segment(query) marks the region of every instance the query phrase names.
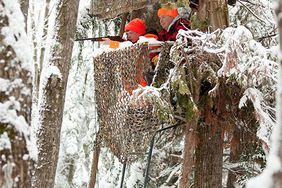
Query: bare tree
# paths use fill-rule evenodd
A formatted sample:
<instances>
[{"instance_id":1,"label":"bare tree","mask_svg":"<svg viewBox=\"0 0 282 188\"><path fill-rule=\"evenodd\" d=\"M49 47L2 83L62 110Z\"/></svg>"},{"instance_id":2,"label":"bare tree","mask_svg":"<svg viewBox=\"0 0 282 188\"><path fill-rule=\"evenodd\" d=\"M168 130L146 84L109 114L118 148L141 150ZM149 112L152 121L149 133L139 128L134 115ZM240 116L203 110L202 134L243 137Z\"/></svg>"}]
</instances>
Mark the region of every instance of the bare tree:
<instances>
[{"instance_id":1,"label":"bare tree","mask_svg":"<svg viewBox=\"0 0 282 188\"><path fill-rule=\"evenodd\" d=\"M33 181L33 187L53 187L54 185L55 176L58 158L60 139L60 134L62 122L66 88L68 78L70 61L71 61L72 51L78 11L79 1L75 0L59 0L57 4L55 25L53 26L49 24L48 27L54 27L55 33L53 37L56 41L51 46L50 55L49 59L45 59L43 67L46 66L46 72L50 71L50 74L46 77L41 78L43 85L41 85L41 101L39 101L40 108L41 122L38 133L38 144L39 150L38 159Z\"/></svg>"},{"instance_id":2,"label":"bare tree","mask_svg":"<svg viewBox=\"0 0 282 188\"><path fill-rule=\"evenodd\" d=\"M32 95L31 62L31 55L26 54L23 56L22 52L27 53L30 49L27 40L23 21L23 16L20 9L18 7L18 2L14 0L0 0L0 28L6 28L6 32L1 32L0 37L0 91L0 154L1 158L0 163L0 187L10 188L13 187L23 188L30 187L31 181L30 182L31 176L32 162L27 145L30 141L31 100Z\"/></svg>"}]
</instances>

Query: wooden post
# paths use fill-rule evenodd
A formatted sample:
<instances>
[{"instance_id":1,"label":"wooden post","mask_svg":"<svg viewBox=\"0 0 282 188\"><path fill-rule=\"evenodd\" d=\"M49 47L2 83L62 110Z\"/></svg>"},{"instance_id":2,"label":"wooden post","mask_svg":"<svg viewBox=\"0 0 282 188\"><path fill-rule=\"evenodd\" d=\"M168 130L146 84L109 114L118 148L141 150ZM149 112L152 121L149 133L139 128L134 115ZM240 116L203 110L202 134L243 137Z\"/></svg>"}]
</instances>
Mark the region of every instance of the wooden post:
<instances>
[{"instance_id":1,"label":"wooden post","mask_svg":"<svg viewBox=\"0 0 282 188\"><path fill-rule=\"evenodd\" d=\"M127 12L125 13L123 13L122 18L121 24L120 27L119 35L122 39L124 32L125 26L128 14L130 13Z\"/></svg>"}]
</instances>

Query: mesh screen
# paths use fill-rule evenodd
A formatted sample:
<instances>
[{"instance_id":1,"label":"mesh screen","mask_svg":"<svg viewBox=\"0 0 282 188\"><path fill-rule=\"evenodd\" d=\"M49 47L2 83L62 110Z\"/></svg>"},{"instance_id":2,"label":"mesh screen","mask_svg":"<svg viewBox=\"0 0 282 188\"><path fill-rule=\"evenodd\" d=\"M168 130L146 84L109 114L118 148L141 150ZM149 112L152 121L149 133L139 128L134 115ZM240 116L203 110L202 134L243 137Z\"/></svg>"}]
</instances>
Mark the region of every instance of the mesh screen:
<instances>
[{"instance_id":1,"label":"mesh screen","mask_svg":"<svg viewBox=\"0 0 282 188\"><path fill-rule=\"evenodd\" d=\"M151 139L155 131L159 129L165 118L161 119L160 116L165 117L171 117L170 113L171 109L169 103L160 96L147 92L138 86L145 74L150 68L150 60L148 54L148 47L144 44L136 44L132 46L124 49L117 50L110 52L104 53L94 58L94 68L95 92L99 125L99 135L103 145L110 148L115 155L121 160L125 159L129 160L128 156L134 153L145 153L148 148ZM132 96L131 94L134 89L135 91Z\"/></svg>"}]
</instances>

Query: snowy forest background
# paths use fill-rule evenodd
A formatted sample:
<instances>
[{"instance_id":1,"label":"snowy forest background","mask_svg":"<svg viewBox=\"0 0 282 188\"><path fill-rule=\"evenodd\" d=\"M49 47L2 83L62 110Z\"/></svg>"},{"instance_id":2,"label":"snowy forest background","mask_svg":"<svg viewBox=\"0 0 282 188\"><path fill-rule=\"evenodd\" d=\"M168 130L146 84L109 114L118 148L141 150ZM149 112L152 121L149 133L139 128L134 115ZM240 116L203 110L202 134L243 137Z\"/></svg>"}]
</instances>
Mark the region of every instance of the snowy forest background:
<instances>
[{"instance_id":1,"label":"snowy forest background","mask_svg":"<svg viewBox=\"0 0 282 188\"><path fill-rule=\"evenodd\" d=\"M0 51L0 143L1 165L0 182L1 187L89 187L95 141L98 130L97 117L95 107L93 68L93 57L108 49L103 45L92 41L76 42L74 38L84 38L96 36L109 36L118 35L121 17L103 20L93 16L91 12L94 1L90 0L28 0L0 0L0 23L1 27L0 42L1 46ZM271 176L281 169L281 153L280 158L275 155L278 150L278 142L271 146L270 134L276 125L282 125L276 122L275 95L277 91L279 40L277 21L275 14L276 2L268 0L239 0L232 6L228 5L228 16L229 26L221 31L217 30L204 33L197 30L190 32L180 32L179 38L188 38L198 45L195 49L217 54L222 62L222 67L217 71L218 77L226 77L231 80L236 80L245 91L236 106L242 108L248 103L252 103L253 114L256 120L249 118L253 126L244 128L244 122L238 121L242 129L246 128L250 135L256 138L251 141L254 145L250 152L240 153L240 158L233 163L230 157L231 146L225 147L223 155L222 187L234 187L233 182L239 187L244 187L248 181L250 187L272 187L272 183L278 187L282 187L274 178L282 175ZM169 131L158 138L154 151L151 165L149 187L176 187L181 184L180 176L182 172L182 164L180 160L185 143L183 137L174 138ZM96 187L119 187L122 174L122 164L111 152L108 148L102 148L100 153L96 181ZM124 186L130 188L143 186L147 155L143 155L135 162L126 167ZM178 1L178 5L189 7L189 1ZM228 140L230 136L227 132L224 136ZM279 132L277 128L275 132L279 137ZM259 174L259 178L251 179ZM234 174L233 179L228 174Z\"/></svg>"}]
</instances>

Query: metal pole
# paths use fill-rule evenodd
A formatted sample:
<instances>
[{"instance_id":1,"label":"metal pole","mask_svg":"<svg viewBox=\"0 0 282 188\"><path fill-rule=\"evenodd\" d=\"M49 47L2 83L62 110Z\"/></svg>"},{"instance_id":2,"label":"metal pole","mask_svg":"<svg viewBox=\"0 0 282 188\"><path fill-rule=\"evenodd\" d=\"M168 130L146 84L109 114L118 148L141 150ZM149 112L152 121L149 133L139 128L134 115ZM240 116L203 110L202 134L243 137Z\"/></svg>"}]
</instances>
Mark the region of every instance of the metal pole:
<instances>
[{"instance_id":1,"label":"metal pole","mask_svg":"<svg viewBox=\"0 0 282 188\"><path fill-rule=\"evenodd\" d=\"M122 171L122 175L120 187L121 188L123 187L124 177L125 176L126 164L127 160L124 160Z\"/></svg>"},{"instance_id":2,"label":"metal pole","mask_svg":"<svg viewBox=\"0 0 282 188\"><path fill-rule=\"evenodd\" d=\"M170 126L157 130L154 134L151 141L150 146L150 147L147 159L147 165L145 175L144 183L143 188L147 188L148 178L149 174L149 170L151 161L152 154L154 145L155 137L157 134L157 133L173 128L179 125L180 124L176 124L171 126Z\"/></svg>"},{"instance_id":3,"label":"metal pole","mask_svg":"<svg viewBox=\"0 0 282 188\"><path fill-rule=\"evenodd\" d=\"M156 136L157 132L155 132L151 141L150 146L150 147L147 159L147 165L145 175L144 183L143 188L146 188L147 186L148 178L149 174L149 170L152 154L153 148L155 136Z\"/></svg>"}]
</instances>

